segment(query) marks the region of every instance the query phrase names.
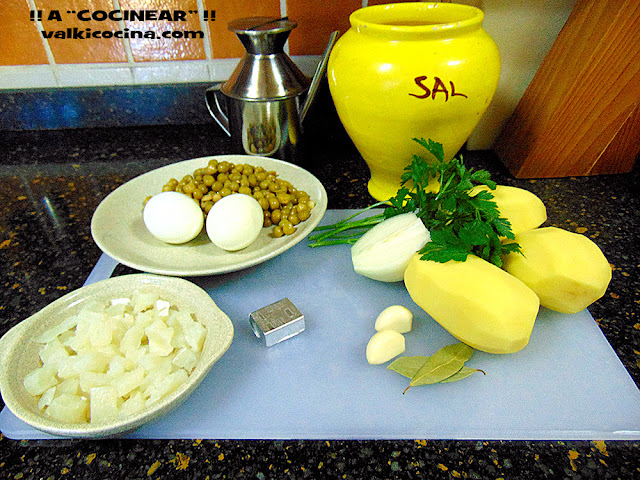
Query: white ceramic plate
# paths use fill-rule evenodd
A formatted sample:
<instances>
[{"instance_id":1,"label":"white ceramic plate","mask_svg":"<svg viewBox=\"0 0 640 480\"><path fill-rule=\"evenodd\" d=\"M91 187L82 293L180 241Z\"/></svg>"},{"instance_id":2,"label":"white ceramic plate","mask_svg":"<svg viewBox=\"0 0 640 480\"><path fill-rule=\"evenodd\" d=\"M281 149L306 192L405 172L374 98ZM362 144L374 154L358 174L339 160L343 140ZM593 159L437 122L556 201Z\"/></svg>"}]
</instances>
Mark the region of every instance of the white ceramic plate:
<instances>
[{"instance_id":1,"label":"white ceramic plate","mask_svg":"<svg viewBox=\"0 0 640 480\"><path fill-rule=\"evenodd\" d=\"M168 275L187 276L209 275L235 271L261 263L284 252L308 236L321 220L327 208L327 197L325 189L317 178L307 171L290 163L269 158L239 155L219 155L188 160L159 168L135 178L116 189L101 202L93 215L91 229L94 240L101 250L124 265L146 272ZM163 185L171 178L179 179L201 167L205 167L211 158L263 167L268 170L275 170L279 177L290 182L298 189L306 191L316 204L308 220L299 224L294 234L277 238L268 237L271 228L263 229L257 240L247 248L236 252L226 252L211 243L204 230L193 241L180 245L168 245L158 240L147 231L142 218L143 203L146 197L160 193Z\"/></svg>"},{"instance_id":2,"label":"white ceramic plate","mask_svg":"<svg viewBox=\"0 0 640 480\"><path fill-rule=\"evenodd\" d=\"M234 333L233 325L228 316L220 310L207 292L185 279L145 274L131 274L107 279L83 287L65 295L15 326L0 339L0 388L4 402L15 416L36 429L59 436L100 438L117 435L134 429L174 408L187 398L204 379L213 365L229 349ZM33 341L44 332L75 314L89 301L128 297L137 289L145 291L157 291L162 298L179 307L189 308L206 327L207 332L200 360L185 384L169 395L141 413L124 417L110 423L94 424L69 424L58 421L39 411L36 398L30 395L23 386L25 375L40 365L38 353L42 345Z\"/></svg>"}]
</instances>

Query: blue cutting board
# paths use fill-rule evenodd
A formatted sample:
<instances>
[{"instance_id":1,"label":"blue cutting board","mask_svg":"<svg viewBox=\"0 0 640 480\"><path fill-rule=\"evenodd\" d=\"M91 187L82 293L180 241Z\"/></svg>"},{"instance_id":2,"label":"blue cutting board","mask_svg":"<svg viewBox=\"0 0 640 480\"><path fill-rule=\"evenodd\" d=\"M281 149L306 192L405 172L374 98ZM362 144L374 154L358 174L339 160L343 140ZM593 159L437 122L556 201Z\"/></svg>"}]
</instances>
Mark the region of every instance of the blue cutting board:
<instances>
[{"instance_id":1,"label":"blue cutting board","mask_svg":"<svg viewBox=\"0 0 640 480\"><path fill-rule=\"evenodd\" d=\"M402 394L409 380L383 366L371 366L365 360L365 347L374 330L374 321L380 311L391 304L406 305L414 314L414 329L406 335L407 355L428 355L456 340L412 302L402 283L389 284L373 281L353 273L348 246L309 249L305 240L287 252L256 267L230 274L191 279L206 290L235 323L234 343L190 398L174 411L130 434L128 438L243 439L555 439L640 439L640 392L587 310L571 316L541 309L528 346L517 354L497 355L476 352L467 365L485 370L486 376L476 374L460 382L417 387ZM248 320L250 312L287 296L305 315L306 331L269 349L253 334ZM18 421L6 407L0 414L0 430L11 439L55 438ZM328 211L322 223L331 223L347 215L347 211ZM112 271L98 265L89 281L108 277Z\"/></svg>"}]
</instances>

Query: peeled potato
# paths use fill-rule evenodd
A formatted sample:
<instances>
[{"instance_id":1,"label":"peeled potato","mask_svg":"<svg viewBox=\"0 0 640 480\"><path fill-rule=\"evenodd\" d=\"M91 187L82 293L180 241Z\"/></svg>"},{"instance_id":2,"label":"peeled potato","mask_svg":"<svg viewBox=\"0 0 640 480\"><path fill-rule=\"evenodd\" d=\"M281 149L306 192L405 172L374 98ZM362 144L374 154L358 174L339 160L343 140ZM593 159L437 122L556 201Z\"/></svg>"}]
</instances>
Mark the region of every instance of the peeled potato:
<instances>
[{"instance_id":1,"label":"peeled potato","mask_svg":"<svg viewBox=\"0 0 640 480\"><path fill-rule=\"evenodd\" d=\"M514 240L519 244L524 255L510 254L505 258L503 266L505 270L525 283L539 296L541 305L553 310L564 313L576 313L584 309L604 295L612 276L610 265L599 247L586 236L554 227L546 227L519 233Z\"/></svg>"},{"instance_id":2,"label":"peeled potato","mask_svg":"<svg viewBox=\"0 0 640 480\"><path fill-rule=\"evenodd\" d=\"M547 218L546 208L543 202L534 194L527 190L515 187L503 185L497 185L495 190L490 190L486 185L480 185L473 188L469 194L473 196L481 191L489 191L494 196L493 200L496 204L501 216L510 222L512 231L515 235L520 232L537 228L545 222Z\"/></svg>"},{"instance_id":3,"label":"peeled potato","mask_svg":"<svg viewBox=\"0 0 640 480\"><path fill-rule=\"evenodd\" d=\"M514 353L525 347L528 343L539 308L539 300L535 293L521 281L492 264L473 255L469 255L465 262L451 261L444 263L421 260L419 255L415 254L405 272L405 285L413 301L457 339L476 349L492 353Z\"/></svg>"}]
</instances>

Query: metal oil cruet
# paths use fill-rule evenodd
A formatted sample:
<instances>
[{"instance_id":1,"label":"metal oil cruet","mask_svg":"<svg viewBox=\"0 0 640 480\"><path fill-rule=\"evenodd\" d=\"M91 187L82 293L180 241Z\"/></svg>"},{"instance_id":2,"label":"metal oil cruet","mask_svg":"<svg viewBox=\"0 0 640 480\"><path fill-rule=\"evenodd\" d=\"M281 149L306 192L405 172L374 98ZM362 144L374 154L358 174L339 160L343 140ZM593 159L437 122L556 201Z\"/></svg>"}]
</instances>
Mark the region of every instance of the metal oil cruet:
<instances>
[{"instance_id":1,"label":"metal oil cruet","mask_svg":"<svg viewBox=\"0 0 640 480\"><path fill-rule=\"evenodd\" d=\"M232 152L249 155L270 156L297 164L303 164L302 122L314 97L321 79L325 73L329 54L339 32L333 32L327 47L312 79L307 78L284 51L284 46L291 31L298 23L287 18L252 17L235 20L229 23L228 28L238 36L246 51L228 81L206 90L206 104L214 119L231 138Z\"/></svg>"}]
</instances>

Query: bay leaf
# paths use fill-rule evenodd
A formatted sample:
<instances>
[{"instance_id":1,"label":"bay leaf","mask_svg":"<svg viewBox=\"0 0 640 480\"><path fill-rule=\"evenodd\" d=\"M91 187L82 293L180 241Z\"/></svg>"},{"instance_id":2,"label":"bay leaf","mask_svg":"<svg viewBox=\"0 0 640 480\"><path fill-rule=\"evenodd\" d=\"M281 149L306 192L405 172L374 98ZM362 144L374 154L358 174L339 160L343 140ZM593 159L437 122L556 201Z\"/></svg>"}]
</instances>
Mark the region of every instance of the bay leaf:
<instances>
[{"instance_id":1,"label":"bay leaf","mask_svg":"<svg viewBox=\"0 0 640 480\"><path fill-rule=\"evenodd\" d=\"M425 363L429 358L425 356L409 356L398 358L391 363L387 368L396 372L410 379L414 377L419 370Z\"/></svg>"},{"instance_id":2,"label":"bay leaf","mask_svg":"<svg viewBox=\"0 0 640 480\"><path fill-rule=\"evenodd\" d=\"M465 362L470 359L473 353L473 349L464 343L458 343L443 347L439 350L427 360L412 378L409 387L437 383L451 376L457 372L463 367Z\"/></svg>"},{"instance_id":3,"label":"bay leaf","mask_svg":"<svg viewBox=\"0 0 640 480\"><path fill-rule=\"evenodd\" d=\"M449 377L445 379L440 381L439 383L448 383L453 382L464 379L477 372L481 372L485 375L487 373L480 369L471 368L464 365L459 371Z\"/></svg>"}]
</instances>

